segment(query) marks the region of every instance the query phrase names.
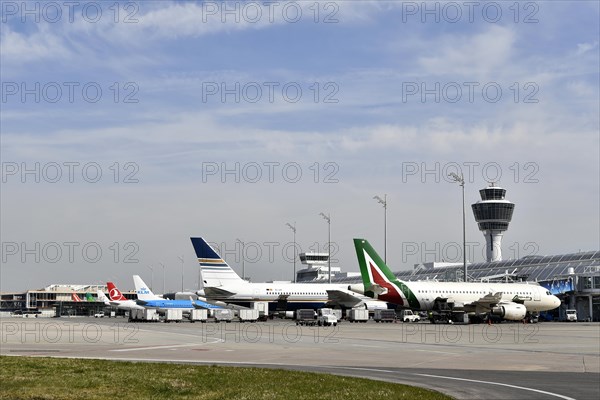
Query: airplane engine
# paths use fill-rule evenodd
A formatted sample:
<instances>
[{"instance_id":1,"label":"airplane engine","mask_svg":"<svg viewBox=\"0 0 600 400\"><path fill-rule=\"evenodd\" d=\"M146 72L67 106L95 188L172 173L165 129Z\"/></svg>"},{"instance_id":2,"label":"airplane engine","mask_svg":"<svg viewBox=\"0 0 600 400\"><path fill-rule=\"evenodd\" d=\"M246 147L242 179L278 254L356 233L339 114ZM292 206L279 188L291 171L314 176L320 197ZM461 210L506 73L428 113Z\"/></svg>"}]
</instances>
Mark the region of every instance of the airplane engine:
<instances>
[{"instance_id":1,"label":"airplane engine","mask_svg":"<svg viewBox=\"0 0 600 400\"><path fill-rule=\"evenodd\" d=\"M524 319L527 311L525 306L521 304L511 303L492 308L492 314L496 315L508 320L518 321Z\"/></svg>"},{"instance_id":2,"label":"airplane engine","mask_svg":"<svg viewBox=\"0 0 600 400\"><path fill-rule=\"evenodd\" d=\"M361 294L364 294L364 285L362 284L354 284L348 286L348 290Z\"/></svg>"}]
</instances>

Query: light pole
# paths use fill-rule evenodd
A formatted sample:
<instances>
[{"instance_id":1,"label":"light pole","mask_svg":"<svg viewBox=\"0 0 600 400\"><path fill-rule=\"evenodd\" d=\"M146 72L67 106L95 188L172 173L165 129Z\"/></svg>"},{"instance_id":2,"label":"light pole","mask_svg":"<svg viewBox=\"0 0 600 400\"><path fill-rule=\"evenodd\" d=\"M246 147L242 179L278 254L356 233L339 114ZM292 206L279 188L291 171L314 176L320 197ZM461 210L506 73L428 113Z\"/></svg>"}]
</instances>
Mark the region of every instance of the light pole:
<instances>
[{"instance_id":1,"label":"light pole","mask_svg":"<svg viewBox=\"0 0 600 400\"><path fill-rule=\"evenodd\" d=\"M162 266L163 272L163 286L162 284L163 288L162 293L164 296L165 290L165 265L161 262L162 263L158 263Z\"/></svg>"},{"instance_id":2,"label":"light pole","mask_svg":"<svg viewBox=\"0 0 600 400\"><path fill-rule=\"evenodd\" d=\"M459 183L462 189L462 206L463 228L463 265L464 281L467 282L468 280L467 273L466 250L466 238L465 215L465 183L463 175L459 176L455 173L450 173L448 176L452 178L453 181Z\"/></svg>"},{"instance_id":3,"label":"light pole","mask_svg":"<svg viewBox=\"0 0 600 400\"><path fill-rule=\"evenodd\" d=\"M183 293L184 289L184 256L182 255L183 256L178 256L181 262L181 290Z\"/></svg>"},{"instance_id":4,"label":"light pole","mask_svg":"<svg viewBox=\"0 0 600 400\"><path fill-rule=\"evenodd\" d=\"M244 280L246 279L245 274L245 243L239 239L235 239L242 245L242 279Z\"/></svg>"},{"instance_id":5,"label":"light pole","mask_svg":"<svg viewBox=\"0 0 600 400\"><path fill-rule=\"evenodd\" d=\"M384 198L383 199L377 195L372 198L378 201L378 203L379 203L383 205L384 211L384 263L388 264L387 263L387 194L384 194Z\"/></svg>"},{"instance_id":6,"label":"light pole","mask_svg":"<svg viewBox=\"0 0 600 400\"><path fill-rule=\"evenodd\" d=\"M331 256L330 252L331 248L331 221L330 214L325 214L321 212L319 215L321 216L327 221L328 225L328 283L331 283Z\"/></svg>"},{"instance_id":7,"label":"light pole","mask_svg":"<svg viewBox=\"0 0 600 400\"><path fill-rule=\"evenodd\" d=\"M150 289L153 290L153 270L152 266L148 265L147 268L149 268L151 271L151 282Z\"/></svg>"},{"instance_id":8,"label":"light pole","mask_svg":"<svg viewBox=\"0 0 600 400\"><path fill-rule=\"evenodd\" d=\"M287 225L293 232L294 249L293 268L293 282L296 283L296 224L294 221L294 225L289 224L291 223L286 223L286 227Z\"/></svg>"}]
</instances>

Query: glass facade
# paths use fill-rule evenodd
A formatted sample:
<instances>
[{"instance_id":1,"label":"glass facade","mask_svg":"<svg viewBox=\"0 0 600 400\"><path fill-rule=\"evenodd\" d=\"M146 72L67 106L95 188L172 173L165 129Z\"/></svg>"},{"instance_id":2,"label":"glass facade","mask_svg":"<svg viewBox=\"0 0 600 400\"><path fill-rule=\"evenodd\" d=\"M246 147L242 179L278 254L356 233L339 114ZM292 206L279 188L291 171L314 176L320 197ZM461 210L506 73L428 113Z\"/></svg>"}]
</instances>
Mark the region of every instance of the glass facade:
<instances>
[{"instance_id":1,"label":"glass facade","mask_svg":"<svg viewBox=\"0 0 600 400\"><path fill-rule=\"evenodd\" d=\"M511 203L474 203L472 207L475 219L478 223L479 229L483 231L486 230L507 230L513 214L515 204Z\"/></svg>"},{"instance_id":2,"label":"glass facade","mask_svg":"<svg viewBox=\"0 0 600 400\"><path fill-rule=\"evenodd\" d=\"M487 188L479 190L482 200L502 200L505 198L506 190L501 188L489 187Z\"/></svg>"},{"instance_id":3,"label":"glass facade","mask_svg":"<svg viewBox=\"0 0 600 400\"><path fill-rule=\"evenodd\" d=\"M476 279L503 274L507 271L517 277L522 277L530 281L542 281L551 280L557 277L566 277L569 273L569 268L573 268L575 274L589 273L589 275L596 275L600 270L600 252L593 251L589 252L552 256L531 257L515 260L505 260L498 262L486 263L488 262L468 264L468 272L470 279ZM396 272L395 276L399 279L407 281L434 279L441 281L446 280L463 267L461 264L460 266L433 268L435 269L405 270ZM362 283L361 277L344 278L332 278L333 283ZM579 259L573 262L574 258Z\"/></svg>"}]
</instances>

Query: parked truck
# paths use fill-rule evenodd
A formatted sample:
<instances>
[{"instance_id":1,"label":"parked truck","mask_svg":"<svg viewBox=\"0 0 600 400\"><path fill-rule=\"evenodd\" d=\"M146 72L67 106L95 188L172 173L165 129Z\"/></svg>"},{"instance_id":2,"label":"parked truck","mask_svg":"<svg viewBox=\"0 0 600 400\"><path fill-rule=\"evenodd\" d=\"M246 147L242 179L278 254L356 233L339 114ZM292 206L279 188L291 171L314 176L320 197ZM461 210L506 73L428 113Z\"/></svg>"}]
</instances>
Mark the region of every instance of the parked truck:
<instances>
[{"instance_id":1,"label":"parked truck","mask_svg":"<svg viewBox=\"0 0 600 400\"><path fill-rule=\"evenodd\" d=\"M395 321L396 319L396 314L395 310L389 309L380 309L374 311L374 316L373 318L375 322L386 322L390 323Z\"/></svg>"},{"instance_id":2,"label":"parked truck","mask_svg":"<svg viewBox=\"0 0 600 400\"><path fill-rule=\"evenodd\" d=\"M566 321L569 322L577 322L577 311L574 309L567 309L566 312Z\"/></svg>"},{"instance_id":3,"label":"parked truck","mask_svg":"<svg viewBox=\"0 0 600 400\"><path fill-rule=\"evenodd\" d=\"M348 321L353 322L360 322L365 323L368 321L369 317L369 311L365 308L354 308L347 311L347 317Z\"/></svg>"}]
</instances>

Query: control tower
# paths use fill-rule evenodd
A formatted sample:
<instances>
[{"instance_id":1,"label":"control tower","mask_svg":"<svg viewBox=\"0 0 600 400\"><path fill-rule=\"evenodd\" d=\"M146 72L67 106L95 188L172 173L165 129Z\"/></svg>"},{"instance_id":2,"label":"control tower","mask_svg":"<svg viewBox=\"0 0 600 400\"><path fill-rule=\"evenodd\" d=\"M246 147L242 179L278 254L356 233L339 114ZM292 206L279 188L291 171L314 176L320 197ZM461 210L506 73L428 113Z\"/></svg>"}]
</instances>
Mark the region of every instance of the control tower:
<instances>
[{"instance_id":1,"label":"control tower","mask_svg":"<svg viewBox=\"0 0 600 400\"><path fill-rule=\"evenodd\" d=\"M503 233L507 230L513 214L515 204L505 199L506 190L497 186L492 182L489 187L480 190L481 201L477 201L472 207L475 219L486 240L486 256L488 262L502 261L501 248L501 244Z\"/></svg>"}]
</instances>

